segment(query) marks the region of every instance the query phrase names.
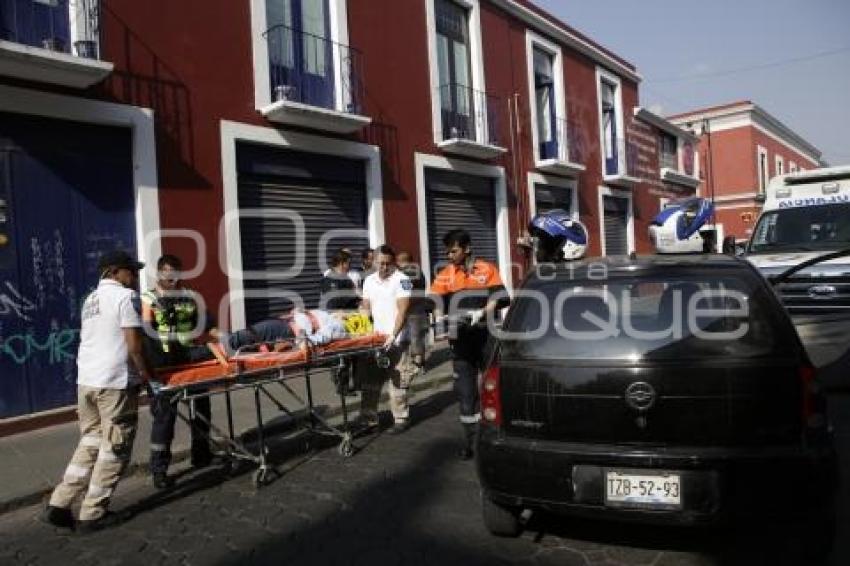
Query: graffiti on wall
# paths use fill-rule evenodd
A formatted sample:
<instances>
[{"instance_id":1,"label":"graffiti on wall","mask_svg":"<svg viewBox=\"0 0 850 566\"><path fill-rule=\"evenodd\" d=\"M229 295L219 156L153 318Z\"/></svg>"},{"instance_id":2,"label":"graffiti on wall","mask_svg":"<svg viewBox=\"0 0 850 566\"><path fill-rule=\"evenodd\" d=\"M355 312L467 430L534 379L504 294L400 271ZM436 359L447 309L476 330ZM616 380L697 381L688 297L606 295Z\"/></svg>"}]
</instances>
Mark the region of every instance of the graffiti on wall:
<instances>
[{"instance_id":1,"label":"graffiti on wall","mask_svg":"<svg viewBox=\"0 0 850 566\"><path fill-rule=\"evenodd\" d=\"M13 316L25 321L31 321L33 315L37 305L31 301L20 293L14 285L9 281L5 281L0 287L0 317Z\"/></svg>"},{"instance_id":2,"label":"graffiti on wall","mask_svg":"<svg viewBox=\"0 0 850 566\"><path fill-rule=\"evenodd\" d=\"M7 337L0 338L0 359L5 358L19 365L26 364L36 356L45 355L49 364L61 364L75 359L76 353L75 347L79 333L79 329L62 329L53 331L40 339L31 333L11 335Z\"/></svg>"}]
</instances>

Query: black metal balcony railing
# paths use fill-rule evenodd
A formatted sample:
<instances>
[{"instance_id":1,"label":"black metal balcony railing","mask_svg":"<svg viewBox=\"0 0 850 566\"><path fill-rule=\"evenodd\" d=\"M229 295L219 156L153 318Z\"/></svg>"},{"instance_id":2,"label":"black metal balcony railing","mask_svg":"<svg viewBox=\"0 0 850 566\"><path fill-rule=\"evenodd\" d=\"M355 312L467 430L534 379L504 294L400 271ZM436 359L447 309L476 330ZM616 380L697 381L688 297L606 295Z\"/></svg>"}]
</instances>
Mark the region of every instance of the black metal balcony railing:
<instances>
[{"instance_id":1,"label":"black metal balcony railing","mask_svg":"<svg viewBox=\"0 0 850 566\"><path fill-rule=\"evenodd\" d=\"M582 132L580 124L576 121L559 118L551 119L548 126L541 131L538 127L539 151L539 160L555 159L578 164L583 163L586 152L586 135Z\"/></svg>"},{"instance_id":2,"label":"black metal balcony railing","mask_svg":"<svg viewBox=\"0 0 850 566\"><path fill-rule=\"evenodd\" d=\"M660 168L667 168L675 171L679 171L678 159L678 155L675 153L661 152L659 158L659 162Z\"/></svg>"},{"instance_id":3,"label":"black metal balcony railing","mask_svg":"<svg viewBox=\"0 0 850 566\"><path fill-rule=\"evenodd\" d=\"M276 102L286 100L351 114L363 114L362 104L364 96L362 78L363 58L358 50L317 35L307 33L285 25L277 25L264 32L268 47L271 91L272 100Z\"/></svg>"},{"instance_id":4,"label":"black metal balcony railing","mask_svg":"<svg viewBox=\"0 0 850 566\"><path fill-rule=\"evenodd\" d=\"M613 176L617 175L621 176L638 177L639 152L639 148L637 144L627 139L622 138L618 138L613 142L614 149L613 153L608 148L608 140L603 140L603 149L605 161L605 175L609 176Z\"/></svg>"},{"instance_id":5,"label":"black metal balcony railing","mask_svg":"<svg viewBox=\"0 0 850 566\"><path fill-rule=\"evenodd\" d=\"M101 0L0 0L0 39L26 45L93 59L99 59Z\"/></svg>"},{"instance_id":6,"label":"black metal balcony railing","mask_svg":"<svg viewBox=\"0 0 850 566\"><path fill-rule=\"evenodd\" d=\"M500 127L498 105L498 99L484 92L478 91L464 85L450 83L438 87L438 94L441 106L442 126L442 140L462 139L494 146L501 147L499 136Z\"/></svg>"}]
</instances>

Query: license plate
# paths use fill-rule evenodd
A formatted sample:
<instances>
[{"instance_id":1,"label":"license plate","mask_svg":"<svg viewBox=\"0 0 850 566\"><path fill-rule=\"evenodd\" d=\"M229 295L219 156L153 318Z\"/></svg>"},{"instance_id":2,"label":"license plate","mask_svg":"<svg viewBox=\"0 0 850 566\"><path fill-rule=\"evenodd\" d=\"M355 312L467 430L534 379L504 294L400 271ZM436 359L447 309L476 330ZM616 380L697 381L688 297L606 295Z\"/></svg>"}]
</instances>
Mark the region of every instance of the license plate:
<instances>
[{"instance_id":1,"label":"license plate","mask_svg":"<svg viewBox=\"0 0 850 566\"><path fill-rule=\"evenodd\" d=\"M681 480L680 475L672 473L641 473L619 470L607 470L606 475L606 504L618 506L631 506L668 508L681 506Z\"/></svg>"}]
</instances>

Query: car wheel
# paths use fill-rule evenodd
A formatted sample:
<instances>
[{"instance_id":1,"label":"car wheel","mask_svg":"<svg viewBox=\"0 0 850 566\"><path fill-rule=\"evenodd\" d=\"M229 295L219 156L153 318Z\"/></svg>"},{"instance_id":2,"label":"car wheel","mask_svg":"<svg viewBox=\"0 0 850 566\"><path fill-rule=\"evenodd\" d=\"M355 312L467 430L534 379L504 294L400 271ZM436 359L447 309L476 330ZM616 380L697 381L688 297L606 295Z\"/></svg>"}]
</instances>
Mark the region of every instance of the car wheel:
<instances>
[{"instance_id":1,"label":"car wheel","mask_svg":"<svg viewBox=\"0 0 850 566\"><path fill-rule=\"evenodd\" d=\"M522 529L519 518L520 509L504 506L493 501L485 494L482 494L482 514L485 527L494 535L508 537L515 537L519 535Z\"/></svg>"}]
</instances>

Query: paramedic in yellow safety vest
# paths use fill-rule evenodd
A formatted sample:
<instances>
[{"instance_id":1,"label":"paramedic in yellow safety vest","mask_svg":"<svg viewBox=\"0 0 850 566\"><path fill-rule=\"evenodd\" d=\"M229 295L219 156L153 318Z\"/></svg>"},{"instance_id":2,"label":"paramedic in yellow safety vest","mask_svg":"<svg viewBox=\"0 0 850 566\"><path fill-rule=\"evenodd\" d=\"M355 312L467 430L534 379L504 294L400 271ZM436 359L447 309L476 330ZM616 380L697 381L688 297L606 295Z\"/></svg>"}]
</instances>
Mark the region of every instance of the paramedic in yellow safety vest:
<instances>
[{"instance_id":1,"label":"paramedic in yellow safety vest","mask_svg":"<svg viewBox=\"0 0 850 566\"><path fill-rule=\"evenodd\" d=\"M205 330L199 324L209 325L196 299L197 295L181 283L182 260L172 255L164 255L157 261L157 279L156 286L142 294L142 319L145 327L147 348L150 358L156 367L165 367L207 360L213 357L212 352L199 339L198 330ZM177 405L171 394L160 392L155 394L150 403L152 416L150 469L155 487L164 489L173 486L173 480L167 474L171 458L171 447L177 415ZM208 466L212 459L209 441L210 400L207 396L194 399L194 409L191 413L191 462L193 467L200 468Z\"/></svg>"},{"instance_id":2,"label":"paramedic in yellow safety vest","mask_svg":"<svg viewBox=\"0 0 850 566\"><path fill-rule=\"evenodd\" d=\"M450 339L454 378L454 388L459 402L460 416L465 441L458 455L463 459L470 459L473 455L473 447L479 420L478 372L482 370L484 349L489 336L486 318L498 309L507 306L511 300L507 295L496 264L474 257L470 235L463 228L449 231L443 240L449 264L440 270L430 288L430 292L438 297L436 304L442 306L441 311L449 316L464 314L465 322L458 323L456 336ZM448 308L454 308L455 312L447 312Z\"/></svg>"}]
</instances>

